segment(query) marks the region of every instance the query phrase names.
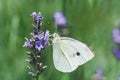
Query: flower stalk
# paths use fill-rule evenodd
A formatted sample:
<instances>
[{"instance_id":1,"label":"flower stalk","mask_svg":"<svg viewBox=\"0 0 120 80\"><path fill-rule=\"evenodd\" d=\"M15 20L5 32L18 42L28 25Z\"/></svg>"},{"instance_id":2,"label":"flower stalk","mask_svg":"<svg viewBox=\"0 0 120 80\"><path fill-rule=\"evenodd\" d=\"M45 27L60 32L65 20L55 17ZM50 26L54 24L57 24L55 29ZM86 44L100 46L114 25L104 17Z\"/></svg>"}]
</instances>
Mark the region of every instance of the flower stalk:
<instances>
[{"instance_id":1,"label":"flower stalk","mask_svg":"<svg viewBox=\"0 0 120 80\"><path fill-rule=\"evenodd\" d=\"M43 17L39 11L38 15L36 12L34 12L30 15L32 16L34 22L32 26L33 26L33 30L30 34L30 39L26 38L25 38L26 40L23 46L24 47L26 47L30 49L32 51L27 51L26 53L29 57L29 59L24 60L30 64L30 66L27 66L28 72L29 76L30 75L37 80L38 80L38 79L40 75L47 67L46 65L43 65L42 61L41 63L41 58L42 50L44 50L47 45L48 47L49 43L49 35L50 37L49 32L47 29L46 32L43 32L42 29L42 23Z\"/></svg>"}]
</instances>

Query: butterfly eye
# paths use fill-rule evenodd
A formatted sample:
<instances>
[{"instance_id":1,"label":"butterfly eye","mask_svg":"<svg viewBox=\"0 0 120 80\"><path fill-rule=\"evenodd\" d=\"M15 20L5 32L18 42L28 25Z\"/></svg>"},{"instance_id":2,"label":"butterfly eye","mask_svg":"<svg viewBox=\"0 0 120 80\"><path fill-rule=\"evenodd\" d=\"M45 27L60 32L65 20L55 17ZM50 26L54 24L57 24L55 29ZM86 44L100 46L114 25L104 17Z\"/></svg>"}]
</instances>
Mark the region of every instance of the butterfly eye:
<instances>
[{"instance_id":1,"label":"butterfly eye","mask_svg":"<svg viewBox=\"0 0 120 80\"><path fill-rule=\"evenodd\" d=\"M78 56L80 56L80 53L78 52L75 54Z\"/></svg>"}]
</instances>

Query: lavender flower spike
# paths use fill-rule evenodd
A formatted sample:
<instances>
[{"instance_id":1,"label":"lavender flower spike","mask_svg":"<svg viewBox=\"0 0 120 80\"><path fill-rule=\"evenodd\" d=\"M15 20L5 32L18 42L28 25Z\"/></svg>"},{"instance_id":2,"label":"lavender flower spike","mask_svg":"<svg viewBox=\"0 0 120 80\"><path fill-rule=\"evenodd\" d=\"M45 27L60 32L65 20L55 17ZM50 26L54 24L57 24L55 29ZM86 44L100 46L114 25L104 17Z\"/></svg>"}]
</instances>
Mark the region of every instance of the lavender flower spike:
<instances>
[{"instance_id":1,"label":"lavender flower spike","mask_svg":"<svg viewBox=\"0 0 120 80\"><path fill-rule=\"evenodd\" d=\"M57 25L60 26L64 27L68 24L67 23L66 19L62 12L57 12L54 14L54 18Z\"/></svg>"},{"instance_id":2,"label":"lavender flower spike","mask_svg":"<svg viewBox=\"0 0 120 80\"><path fill-rule=\"evenodd\" d=\"M33 19L33 30L30 34L30 39L25 38L26 40L24 43L23 47L26 47L30 49L32 51L28 51L26 52L29 57L29 59L27 59L27 62L32 66L28 67L28 74L30 75L37 80L38 80L38 79L40 75L44 70L46 67L46 65L43 65L40 59L41 58L41 54L39 53L42 53L43 48L44 48L48 45L49 41L48 43L49 39L49 31L46 31L46 34L43 30L42 32L42 20L43 18L40 12L39 13L33 12L31 15Z\"/></svg>"}]
</instances>

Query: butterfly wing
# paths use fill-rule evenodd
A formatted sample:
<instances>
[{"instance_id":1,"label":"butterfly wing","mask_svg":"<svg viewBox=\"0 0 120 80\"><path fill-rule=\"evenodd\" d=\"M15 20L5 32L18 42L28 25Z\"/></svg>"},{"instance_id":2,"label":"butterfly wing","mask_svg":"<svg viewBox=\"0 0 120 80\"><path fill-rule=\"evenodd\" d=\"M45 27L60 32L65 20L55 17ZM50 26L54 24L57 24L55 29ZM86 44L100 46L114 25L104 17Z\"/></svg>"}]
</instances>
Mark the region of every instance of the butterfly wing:
<instances>
[{"instance_id":1,"label":"butterfly wing","mask_svg":"<svg viewBox=\"0 0 120 80\"><path fill-rule=\"evenodd\" d=\"M76 55L75 58L79 61L79 65L81 65L92 59L94 56L94 55L91 50L87 47L88 46L83 43L79 41L72 38L66 37L61 37L61 40L65 42L64 43L68 44L67 45L72 47L73 48L75 52L72 54ZM78 53L79 53L79 54L78 55Z\"/></svg>"},{"instance_id":2,"label":"butterfly wing","mask_svg":"<svg viewBox=\"0 0 120 80\"><path fill-rule=\"evenodd\" d=\"M73 52L74 52L72 48L65 45L65 44L61 42L62 43L60 43L53 45L53 61L56 69L62 72L71 72L75 70L78 66L78 62L77 64L76 60L73 56ZM68 53L70 54L65 54ZM73 63L74 62L76 63Z\"/></svg>"},{"instance_id":3,"label":"butterfly wing","mask_svg":"<svg viewBox=\"0 0 120 80\"><path fill-rule=\"evenodd\" d=\"M85 63L94 57L94 55L88 47L84 44L79 41L76 40L71 38L65 37L61 37L59 42L58 40L53 46L53 61L56 69L62 72L71 72L75 70L78 66L83 64Z\"/></svg>"}]
</instances>

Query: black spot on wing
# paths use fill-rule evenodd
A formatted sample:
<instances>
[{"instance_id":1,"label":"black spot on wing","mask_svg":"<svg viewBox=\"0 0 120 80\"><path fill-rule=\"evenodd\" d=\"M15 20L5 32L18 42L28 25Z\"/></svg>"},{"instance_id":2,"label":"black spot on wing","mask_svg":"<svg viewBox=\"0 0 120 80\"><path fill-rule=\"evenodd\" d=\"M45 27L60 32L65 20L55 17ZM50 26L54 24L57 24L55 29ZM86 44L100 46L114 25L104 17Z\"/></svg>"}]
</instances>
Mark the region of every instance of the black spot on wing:
<instances>
[{"instance_id":1,"label":"black spot on wing","mask_svg":"<svg viewBox=\"0 0 120 80\"><path fill-rule=\"evenodd\" d=\"M78 52L75 53L77 54L75 55L80 56L80 53Z\"/></svg>"}]
</instances>

